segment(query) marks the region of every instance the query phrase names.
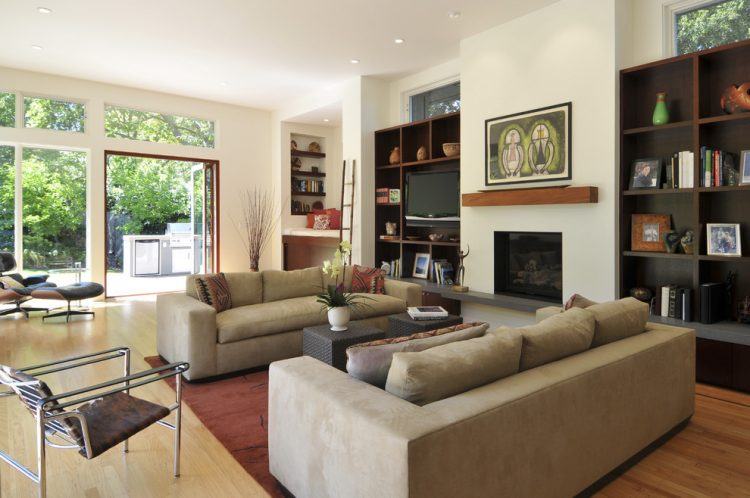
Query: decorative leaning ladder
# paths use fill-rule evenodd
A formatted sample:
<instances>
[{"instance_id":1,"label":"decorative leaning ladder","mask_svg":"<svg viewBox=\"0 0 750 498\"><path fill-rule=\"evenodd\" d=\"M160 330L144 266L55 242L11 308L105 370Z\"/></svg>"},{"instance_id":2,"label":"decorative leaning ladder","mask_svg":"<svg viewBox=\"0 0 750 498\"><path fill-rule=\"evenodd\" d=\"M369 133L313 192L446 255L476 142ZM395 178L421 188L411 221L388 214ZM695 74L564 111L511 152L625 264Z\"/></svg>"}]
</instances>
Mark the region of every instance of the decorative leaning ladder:
<instances>
[{"instance_id":1,"label":"decorative leaning ladder","mask_svg":"<svg viewBox=\"0 0 750 498\"><path fill-rule=\"evenodd\" d=\"M342 177L340 209L342 219L340 224L339 235L340 242L344 241L344 232L348 232L348 242L352 245L353 235L353 227L355 191L356 169L356 160L352 160L349 177L347 179L347 160L343 161ZM344 227L345 212L345 208L348 208L348 215L349 225ZM346 202L346 187L349 186L350 190L349 203ZM348 258L348 264L351 265L351 260L352 256L350 251Z\"/></svg>"}]
</instances>

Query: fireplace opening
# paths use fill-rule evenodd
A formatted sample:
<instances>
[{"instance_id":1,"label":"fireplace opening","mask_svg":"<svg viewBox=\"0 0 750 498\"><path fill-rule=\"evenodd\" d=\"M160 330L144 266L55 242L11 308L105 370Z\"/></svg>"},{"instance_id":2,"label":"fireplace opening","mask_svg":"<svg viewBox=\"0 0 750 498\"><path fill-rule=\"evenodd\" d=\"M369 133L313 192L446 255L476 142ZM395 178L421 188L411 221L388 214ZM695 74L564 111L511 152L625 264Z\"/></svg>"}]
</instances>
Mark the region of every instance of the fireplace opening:
<instances>
[{"instance_id":1,"label":"fireplace opening","mask_svg":"<svg viewBox=\"0 0 750 498\"><path fill-rule=\"evenodd\" d=\"M562 281L563 277L562 258L562 234L541 232L494 232L495 283L495 293L517 295L536 298L558 303L562 301Z\"/></svg>"}]
</instances>

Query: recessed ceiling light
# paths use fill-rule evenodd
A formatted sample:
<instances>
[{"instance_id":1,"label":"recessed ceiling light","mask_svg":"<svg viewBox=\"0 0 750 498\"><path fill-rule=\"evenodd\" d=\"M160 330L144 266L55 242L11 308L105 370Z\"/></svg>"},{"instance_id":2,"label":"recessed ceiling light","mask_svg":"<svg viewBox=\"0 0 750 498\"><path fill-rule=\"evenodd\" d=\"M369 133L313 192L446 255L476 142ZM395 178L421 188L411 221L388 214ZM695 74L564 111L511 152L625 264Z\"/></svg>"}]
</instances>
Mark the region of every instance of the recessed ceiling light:
<instances>
[{"instance_id":1,"label":"recessed ceiling light","mask_svg":"<svg viewBox=\"0 0 750 498\"><path fill-rule=\"evenodd\" d=\"M394 38L394 43L398 44L402 44L406 41L402 38L396 38L395 40Z\"/></svg>"},{"instance_id":2,"label":"recessed ceiling light","mask_svg":"<svg viewBox=\"0 0 750 498\"><path fill-rule=\"evenodd\" d=\"M323 121L323 122L327 122L326 123L330 121L328 118L324 118Z\"/></svg>"},{"instance_id":3,"label":"recessed ceiling light","mask_svg":"<svg viewBox=\"0 0 750 498\"><path fill-rule=\"evenodd\" d=\"M43 47L38 45L32 45L31 48L35 50L39 51L43 50Z\"/></svg>"},{"instance_id":4,"label":"recessed ceiling light","mask_svg":"<svg viewBox=\"0 0 750 498\"><path fill-rule=\"evenodd\" d=\"M226 81L222 81L221 83L220 81L220 86L224 87L228 86L228 82Z\"/></svg>"},{"instance_id":5,"label":"recessed ceiling light","mask_svg":"<svg viewBox=\"0 0 750 498\"><path fill-rule=\"evenodd\" d=\"M353 64L359 64L360 62L360 60L358 59L350 59L350 63Z\"/></svg>"},{"instance_id":6,"label":"recessed ceiling light","mask_svg":"<svg viewBox=\"0 0 750 498\"><path fill-rule=\"evenodd\" d=\"M48 14L52 13L52 10L48 8L44 7L38 7L37 10L40 14Z\"/></svg>"},{"instance_id":7,"label":"recessed ceiling light","mask_svg":"<svg viewBox=\"0 0 750 498\"><path fill-rule=\"evenodd\" d=\"M459 11L452 11L448 12L448 17L451 19L457 19L461 17L461 12Z\"/></svg>"}]
</instances>

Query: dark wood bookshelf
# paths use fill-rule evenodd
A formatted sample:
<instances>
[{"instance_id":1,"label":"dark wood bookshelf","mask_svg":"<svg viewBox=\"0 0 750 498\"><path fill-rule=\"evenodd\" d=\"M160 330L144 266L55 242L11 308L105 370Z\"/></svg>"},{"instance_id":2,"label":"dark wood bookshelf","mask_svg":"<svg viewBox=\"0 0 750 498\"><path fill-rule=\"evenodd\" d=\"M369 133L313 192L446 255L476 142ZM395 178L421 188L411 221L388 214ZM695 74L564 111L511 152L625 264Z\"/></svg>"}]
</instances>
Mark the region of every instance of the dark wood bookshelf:
<instances>
[{"instance_id":1,"label":"dark wood bookshelf","mask_svg":"<svg viewBox=\"0 0 750 498\"><path fill-rule=\"evenodd\" d=\"M291 195L296 196L313 196L322 197L326 196L326 192L307 192L291 190Z\"/></svg>"},{"instance_id":2,"label":"dark wood bookshelf","mask_svg":"<svg viewBox=\"0 0 750 498\"><path fill-rule=\"evenodd\" d=\"M432 259L445 259L451 262L455 270L458 266L458 253L461 243L445 240L432 242L428 238L429 233L440 233L446 238L460 236L460 228L431 228L406 226L405 180L408 173L416 171L460 171L460 155L446 157L442 149L442 143L460 142L460 112L435 117L375 131L375 188L400 189L402 203L379 204L375 202L375 260L377 265L384 261L400 259L403 278L411 277L415 253L429 253ZM461 307L457 301L447 301L435 293L426 290L422 302L431 305L441 305L449 309L455 310ZM379 235L385 235L385 222L397 222L400 240L381 240ZM400 147L401 161L395 164L389 164L390 151L395 147ZM422 145L427 149L427 160L417 161L417 151ZM413 279L425 285L435 285L427 280ZM408 240L406 236L420 237L418 240Z\"/></svg>"},{"instance_id":3,"label":"dark wood bookshelf","mask_svg":"<svg viewBox=\"0 0 750 498\"><path fill-rule=\"evenodd\" d=\"M291 157L298 157L321 158L325 158L326 154L322 152L315 152L299 150L291 150Z\"/></svg>"},{"instance_id":4,"label":"dark wood bookshelf","mask_svg":"<svg viewBox=\"0 0 750 498\"><path fill-rule=\"evenodd\" d=\"M326 177L326 174L322 172L302 171L292 171L291 176L294 177L303 177L322 178Z\"/></svg>"},{"instance_id":5,"label":"dark wood bookshelf","mask_svg":"<svg viewBox=\"0 0 750 498\"><path fill-rule=\"evenodd\" d=\"M706 256L706 223L740 223L741 244L747 254L750 247L750 210L744 209L750 202L750 185L700 187L700 149L704 146L732 153L739 157L741 151L750 149L750 114L724 114L720 105L721 94L730 85L750 80L750 40L626 69L620 72L620 144L618 212L618 250L619 266L617 288L620 297L627 297L632 287L646 287L657 293L663 285L674 284L692 289L693 320L700 320L700 286L705 283L723 282L730 271L737 271L734 299L729 308L736 314L736 303L750 294L750 257ZM750 358L750 345L731 340L734 335L726 333L729 321L712 324L695 324L654 316L654 321L700 329L697 347L697 377L699 381L748 390L737 378L750 379L750 362L739 363L730 359L738 357ZM671 216L672 228L680 232L691 229L695 235L693 255L631 251L631 218L633 214L667 214ZM665 161L675 153L684 150L692 151L695 158L693 177L695 188L629 190L631 167L635 159L660 158ZM657 92L666 92L671 122L661 126L652 126L651 119ZM732 330L745 330L750 338L750 326L735 323ZM724 355L729 361L717 361L717 354Z\"/></svg>"}]
</instances>

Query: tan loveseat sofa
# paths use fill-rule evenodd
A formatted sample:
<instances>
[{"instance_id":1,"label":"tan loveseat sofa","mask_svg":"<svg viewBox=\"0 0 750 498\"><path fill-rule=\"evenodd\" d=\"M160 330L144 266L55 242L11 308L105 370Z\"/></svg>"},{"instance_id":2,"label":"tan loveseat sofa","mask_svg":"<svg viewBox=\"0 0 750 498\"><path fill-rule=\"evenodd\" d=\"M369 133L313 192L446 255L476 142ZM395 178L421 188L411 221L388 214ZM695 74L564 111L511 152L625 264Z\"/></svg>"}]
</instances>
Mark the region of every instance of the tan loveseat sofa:
<instances>
[{"instance_id":1,"label":"tan loveseat sofa","mask_svg":"<svg viewBox=\"0 0 750 498\"><path fill-rule=\"evenodd\" d=\"M690 417L694 410L694 334L692 330L649 323L638 334L535 367L467 391L419 406L305 356L275 363L270 366L269 409L269 453L271 473L296 497L385 497L395 498L476 497L565 497L581 492ZM508 328L486 333L508 334Z\"/></svg>"},{"instance_id":2,"label":"tan loveseat sofa","mask_svg":"<svg viewBox=\"0 0 750 498\"><path fill-rule=\"evenodd\" d=\"M327 317L315 297L327 280L319 267L304 270L225 273L232 298L233 308L219 313L212 307L198 300L193 276L187 277L185 294L157 295L157 349L159 354L169 362L186 361L190 363L190 370L184 374L190 381L269 364L274 361L302 355L302 328L327 323ZM421 287L415 284L386 279L384 295L368 294L367 307L355 313L354 321L366 323L387 331L388 327L387 315L404 312L408 306L421 305ZM347 272L347 285L351 285L351 274Z\"/></svg>"}]
</instances>

